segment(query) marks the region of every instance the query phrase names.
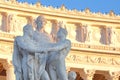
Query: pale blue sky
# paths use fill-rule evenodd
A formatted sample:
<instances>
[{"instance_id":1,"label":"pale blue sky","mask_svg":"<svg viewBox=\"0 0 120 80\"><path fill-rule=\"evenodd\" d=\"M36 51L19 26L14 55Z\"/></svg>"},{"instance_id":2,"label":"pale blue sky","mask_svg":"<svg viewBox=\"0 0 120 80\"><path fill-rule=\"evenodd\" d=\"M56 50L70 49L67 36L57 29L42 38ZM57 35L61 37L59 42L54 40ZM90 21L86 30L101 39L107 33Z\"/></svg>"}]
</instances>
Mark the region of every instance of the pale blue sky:
<instances>
[{"instance_id":1,"label":"pale blue sky","mask_svg":"<svg viewBox=\"0 0 120 80\"><path fill-rule=\"evenodd\" d=\"M103 13L107 13L111 10L113 10L116 14L120 14L120 0L17 0L20 2L26 2L34 4L35 3L38 1L40 1L43 6L49 6L50 5L54 7L60 7L63 3L68 9L72 9L76 8L78 10L85 10L83 9L88 8L93 12L98 12L99 11Z\"/></svg>"}]
</instances>

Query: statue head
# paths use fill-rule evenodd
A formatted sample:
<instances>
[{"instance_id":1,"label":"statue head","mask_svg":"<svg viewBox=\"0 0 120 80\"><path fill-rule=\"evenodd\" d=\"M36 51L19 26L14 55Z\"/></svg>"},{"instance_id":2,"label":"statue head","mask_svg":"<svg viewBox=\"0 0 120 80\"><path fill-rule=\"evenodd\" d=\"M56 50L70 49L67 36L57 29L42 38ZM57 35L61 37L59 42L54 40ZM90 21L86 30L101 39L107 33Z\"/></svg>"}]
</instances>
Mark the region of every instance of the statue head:
<instances>
[{"instance_id":1,"label":"statue head","mask_svg":"<svg viewBox=\"0 0 120 80\"><path fill-rule=\"evenodd\" d=\"M36 30L41 31L39 30L44 29L44 25L45 26L47 22L44 16L38 16L35 22L37 25Z\"/></svg>"},{"instance_id":2,"label":"statue head","mask_svg":"<svg viewBox=\"0 0 120 80\"><path fill-rule=\"evenodd\" d=\"M75 80L77 76L76 72L72 71L71 70L68 74L68 80Z\"/></svg>"},{"instance_id":3,"label":"statue head","mask_svg":"<svg viewBox=\"0 0 120 80\"><path fill-rule=\"evenodd\" d=\"M67 30L61 27L60 27L57 33L57 38L58 40L62 40L66 39L67 34L68 34Z\"/></svg>"},{"instance_id":4,"label":"statue head","mask_svg":"<svg viewBox=\"0 0 120 80\"><path fill-rule=\"evenodd\" d=\"M28 24L23 27L23 31L24 35L27 35L31 37L33 34L33 29L31 25L29 24Z\"/></svg>"}]
</instances>

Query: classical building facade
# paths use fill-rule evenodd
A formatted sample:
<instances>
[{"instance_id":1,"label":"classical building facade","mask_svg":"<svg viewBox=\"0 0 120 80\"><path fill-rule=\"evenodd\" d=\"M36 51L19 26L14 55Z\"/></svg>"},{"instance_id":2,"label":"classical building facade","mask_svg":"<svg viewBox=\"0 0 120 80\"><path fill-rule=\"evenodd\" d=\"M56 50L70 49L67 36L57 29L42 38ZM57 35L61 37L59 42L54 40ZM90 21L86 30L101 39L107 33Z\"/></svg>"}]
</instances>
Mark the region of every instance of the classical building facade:
<instances>
[{"instance_id":1,"label":"classical building facade","mask_svg":"<svg viewBox=\"0 0 120 80\"><path fill-rule=\"evenodd\" d=\"M66 9L64 5L63 5L59 8L54 8L51 6L46 7L42 5L39 3L34 4L34 5L26 3L20 3L14 0L0 0L0 80L15 80L14 74L13 70L14 70L12 63L13 44L15 36L21 35L23 34L22 30L23 26L27 24L28 23L34 26L35 26L34 21L36 17L40 15L44 15L45 16L47 20L47 24L45 28L46 32L51 35L51 34L55 34L57 29L56 24L57 22L61 21L64 23L65 27L68 32L68 34L67 38L71 40L72 44L72 47L70 52L66 59L67 71L75 71L77 74L77 79L75 80L120 80L120 28L120 17L119 15L115 15L113 11L111 11L107 14L103 14L99 12L97 13L92 13L88 8L83 11L71 10Z\"/></svg>"}]
</instances>

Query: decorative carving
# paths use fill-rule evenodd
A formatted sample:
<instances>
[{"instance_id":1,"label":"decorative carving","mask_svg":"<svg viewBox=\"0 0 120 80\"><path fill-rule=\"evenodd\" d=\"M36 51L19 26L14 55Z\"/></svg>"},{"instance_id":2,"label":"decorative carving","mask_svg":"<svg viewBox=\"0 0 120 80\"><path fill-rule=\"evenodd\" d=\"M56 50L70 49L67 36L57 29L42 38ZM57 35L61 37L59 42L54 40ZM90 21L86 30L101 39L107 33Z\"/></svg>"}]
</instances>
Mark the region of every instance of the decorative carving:
<instances>
[{"instance_id":1,"label":"decorative carving","mask_svg":"<svg viewBox=\"0 0 120 80\"><path fill-rule=\"evenodd\" d=\"M88 8L86 8L85 11L85 13L89 14L90 13L90 9Z\"/></svg>"},{"instance_id":2,"label":"decorative carving","mask_svg":"<svg viewBox=\"0 0 120 80\"><path fill-rule=\"evenodd\" d=\"M115 16L114 11L111 10L109 13L110 16Z\"/></svg>"},{"instance_id":3,"label":"decorative carving","mask_svg":"<svg viewBox=\"0 0 120 80\"><path fill-rule=\"evenodd\" d=\"M15 35L11 34L5 33L0 32L0 35L1 39L3 38L10 39L8 40L14 39Z\"/></svg>"},{"instance_id":4,"label":"decorative carving","mask_svg":"<svg viewBox=\"0 0 120 80\"><path fill-rule=\"evenodd\" d=\"M41 5L41 3L39 2L38 3L37 1L36 6L38 9Z\"/></svg>"},{"instance_id":5,"label":"decorative carving","mask_svg":"<svg viewBox=\"0 0 120 80\"><path fill-rule=\"evenodd\" d=\"M66 9L64 5L61 6L60 10L64 11L63 12L66 11L68 12L66 13L72 14L81 15L88 16L88 15L85 14L89 14L89 16L91 16L99 17L103 18L104 17L109 18L107 17L112 18L112 16L116 16L117 19L118 18L120 18L120 17L118 14L117 17L114 13L111 9L111 11L109 13L110 16L106 15L108 14L104 14L97 12L99 13L94 13L90 12L90 9L88 8L84 9L86 10L82 12L83 11L78 11L74 10L76 11L72 10L73 11ZM15 6L21 7L25 6L24 7L30 8L31 6L31 8L40 9L37 7L42 7L43 9L41 10L52 10L54 12L58 11L62 13L61 11L58 10L60 9L55 8L48 7L44 6L44 7L40 4L36 3L35 5L29 4L26 2L22 3L15 0L0 0L1 3L7 4L11 4Z\"/></svg>"},{"instance_id":6,"label":"decorative carving","mask_svg":"<svg viewBox=\"0 0 120 80\"><path fill-rule=\"evenodd\" d=\"M60 9L63 11L67 10L66 9L65 5L63 3Z\"/></svg>"},{"instance_id":7,"label":"decorative carving","mask_svg":"<svg viewBox=\"0 0 120 80\"><path fill-rule=\"evenodd\" d=\"M85 80L92 80L94 76L95 72L95 70L92 70L84 69L85 74L85 78L84 76Z\"/></svg>"},{"instance_id":8,"label":"decorative carving","mask_svg":"<svg viewBox=\"0 0 120 80\"><path fill-rule=\"evenodd\" d=\"M111 80L118 80L120 75L120 71L115 72L111 71L109 73L111 77Z\"/></svg>"},{"instance_id":9,"label":"decorative carving","mask_svg":"<svg viewBox=\"0 0 120 80\"><path fill-rule=\"evenodd\" d=\"M12 54L13 50L13 44L8 43L10 42L3 43L5 42L0 41L0 53L8 54Z\"/></svg>"},{"instance_id":10,"label":"decorative carving","mask_svg":"<svg viewBox=\"0 0 120 80\"><path fill-rule=\"evenodd\" d=\"M97 66L97 64L110 65L115 66L116 65L120 66L120 62L119 58L109 57L93 56L92 54L92 56L82 55L68 55L66 59L67 62L79 64L82 63L92 64L96 64Z\"/></svg>"},{"instance_id":11,"label":"decorative carving","mask_svg":"<svg viewBox=\"0 0 120 80\"><path fill-rule=\"evenodd\" d=\"M92 45L84 44L76 43L72 43L72 48L75 49L81 50L82 49L89 49L87 48L91 49L94 49L99 51L99 52L105 51L107 52L110 51L108 52L113 51L116 53L119 53L120 49L120 48L107 46L97 45ZM93 51L94 51L95 50L93 50ZM100 51L100 50L101 50L102 51Z\"/></svg>"},{"instance_id":12,"label":"decorative carving","mask_svg":"<svg viewBox=\"0 0 120 80\"><path fill-rule=\"evenodd\" d=\"M3 63L3 66L6 70L12 67L13 67L12 62L12 61L8 59L9 60L5 60L7 61Z\"/></svg>"},{"instance_id":13,"label":"decorative carving","mask_svg":"<svg viewBox=\"0 0 120 80\"><path fill-rule=\"evenodd\" d=\"M9 32L17 32L18 31L18 27L17 22L16 15L11 14L10 16L9 14L8 20L9 24L9 28L10 28Z\"/></svg>"}]
</instances>

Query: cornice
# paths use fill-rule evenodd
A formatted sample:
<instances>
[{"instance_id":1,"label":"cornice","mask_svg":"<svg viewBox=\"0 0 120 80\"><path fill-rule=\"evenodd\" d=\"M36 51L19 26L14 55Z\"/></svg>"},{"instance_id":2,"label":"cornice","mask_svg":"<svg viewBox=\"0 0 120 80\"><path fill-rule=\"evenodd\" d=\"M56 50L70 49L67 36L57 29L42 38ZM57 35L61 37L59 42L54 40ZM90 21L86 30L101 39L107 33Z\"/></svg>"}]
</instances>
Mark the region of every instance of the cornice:
<instances>
[{"instance_id":1,"label":"cornice","mask_svg":"<svg viewBox=\"0 0 120 80\"><path fill-rule=\"evenodd\" d=\"M49 7L44 6L39 3L33 4L34 5L30 4L26 3L27 2L23 3L18 2L4 1L0 1L0 7L3 8L8 8L10 9L23 11L27 12L31 12L39 14L44 14L48 15L59 16L71 18L85 19L92 20L107 21L105 20L112 22L119 22L120 24L120 16L116 15L115 15L113 11L109 11L111 12L107 14L103 14L99 12L97 13L93 13L87 8L83 11L77 11L76 9L72 10L65 9L67 8L63 5L59 8L54 8L51 6L47 6Z\"/></svg>"}]
</instances>

